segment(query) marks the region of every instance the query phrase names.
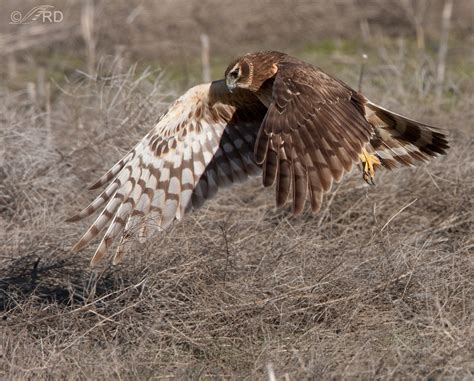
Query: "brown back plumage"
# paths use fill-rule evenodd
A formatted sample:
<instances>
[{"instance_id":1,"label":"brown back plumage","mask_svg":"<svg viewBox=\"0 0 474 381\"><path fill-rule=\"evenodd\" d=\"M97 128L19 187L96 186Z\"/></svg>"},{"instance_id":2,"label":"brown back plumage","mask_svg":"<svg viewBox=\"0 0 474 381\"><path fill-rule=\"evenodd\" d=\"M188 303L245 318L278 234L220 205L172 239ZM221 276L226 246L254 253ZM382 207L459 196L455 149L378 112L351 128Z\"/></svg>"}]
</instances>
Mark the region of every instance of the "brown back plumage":
<instances>
[{"instance_id":1,"label":"brown back plumage","mask_svg":"<svg viewBox=\"0 0 474 381\"><path fill-rule=\"evenodd\" d=\"M271 101L256 144L256 161L263 166L263 186L270 186L276 181L277 206L283 205L292 191L293 213L302 213L306 198L310 200L313 213L320 209L323 194L329 190L334 180L339 181L345 172L350 171L363 147L368 143L373 133L372 127L364 117L364 98L348 87L315 67L291 57L287 56L279 59L277 72L271 86ZM268 96L268 90L263 89L264 94L256 93L261 99Z\"/></svg>"},{"instance_id":2,"label":"brown back plumage","mask_svg":"<svg viewBox=\"0 0 474 381\"><path fill-rule=\"evenodd\" d=\"M281 206L290 198L295 215L303 211L306 200L310 201L313 213L320 209L324 193L360 160L360 154L365 150L377 156L382 166L391 169L398 165L411 165L417 161L427 161L430 157L445 153L448 146L446 137L441 131L389 111L371 102L347 85L311 65L280 52L259 52L245 55L232 62L226 71L226 79L194 87L173 103L155 126L138 144L90 188L94 189L106 185L106 189L86 208L69 220L74 221L84 218L103 208L102 212L73 249L80 250L85 247L108 226L91 262L95 264L103 257L114 240L122 235L113 262L120 261L134 231L139 228L141 236L147 236L150 231L164 229L175 220L180 220L188 212L199 207L222 187L246 180L249 176L263 173L263 186L270 186L276 183L276 205Z\"/></svg>"},{"instance_id":3,"label":"brown back plumage","mask_svg":"<svg viewBox=\"0 0 474 381\"><path fill-rule=\"evenodd\" d=\"M254 90L257 96L268 108L256 145L256 161L263 166L263 185L269 186L276 182L276 197L278 206L284 204L292 188L293 213L302 212L306 198L310 200L313 212L317 212L321 206L322 195L330 189L333 181L339 181L344 172L351 170L352 164L358 162L362 149L375 154L382 166L391 169L399 165L413 165L418 161L426 162L431 157L445 153L448 147L446 136L443 131L409 119L376 105L341 81L334 78L314 66L278 52L268 52L245 56L247 61L252 56L254 66L263 61L268 69L272 63L279 69L275 72L265 70L262 74L267 78L259 78L259 84L247 87Z\"/></svg>"}]
</instances>

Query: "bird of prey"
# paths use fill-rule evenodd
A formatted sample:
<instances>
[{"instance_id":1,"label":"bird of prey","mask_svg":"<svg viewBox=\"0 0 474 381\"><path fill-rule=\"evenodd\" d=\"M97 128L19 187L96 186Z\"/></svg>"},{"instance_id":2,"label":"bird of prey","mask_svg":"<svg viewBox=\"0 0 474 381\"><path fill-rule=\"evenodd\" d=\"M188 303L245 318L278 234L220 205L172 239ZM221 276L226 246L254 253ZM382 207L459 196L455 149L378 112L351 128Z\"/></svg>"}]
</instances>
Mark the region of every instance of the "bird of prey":
<instances>
[{"instance_id":1,"label":"bird of prey","mask_svg":"<svg viewBox=\"0 0 474 381\"><path fill-rule=\"evenodd\" d=\"M440 130L404 117L375 104L343 82L329 75L317 67L280 52L270 51L246 54L232 61L225 72L225 79L193 87L173 103L149 133L90 188L94 189L107 185L104 191L88 206L67 221L76 221L88 216L102 208L102 212L72 250L82 250L108 225L107 229L91 262L91 266L101 260L115 239L121 236L113 262L117 263L121 260L133 231L140 227L139 237L144 238L155 228L164 230L175 220L181 220L186 213L201 206L221 188L245 180L251 176L261 175L265 187L275 185L277 206L282 206L291 199L293 214L302 213L307 199L314 214L319 211L324 193L330 191L333 181L337 182L358 163L362 166L364 180L373 184L376 168L392 169L399 166L410 166L447 152L448 144L446 135Z\"/></svg>"}]
</instances>

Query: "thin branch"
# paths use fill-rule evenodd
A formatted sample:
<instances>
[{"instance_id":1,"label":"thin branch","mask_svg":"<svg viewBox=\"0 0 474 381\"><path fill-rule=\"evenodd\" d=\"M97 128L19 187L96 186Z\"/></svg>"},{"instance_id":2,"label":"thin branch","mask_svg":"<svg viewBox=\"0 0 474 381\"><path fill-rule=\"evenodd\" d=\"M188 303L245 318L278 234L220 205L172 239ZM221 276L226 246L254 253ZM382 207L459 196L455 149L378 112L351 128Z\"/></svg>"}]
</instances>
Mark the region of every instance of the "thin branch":
<instances>
[{"instance_id":1,"label":"thin branch","mask_svg":"<svg viewBox=\"0 0 474 381\"><path fill-rule=\"evenodd\" d=\"M384 225L381 229L380 231L382 231L388 226L391 221L395 218L402 212L417 201L417 198L411 202L403 207L396 213L391 217L389 219Z\"/></svg>"}]
</instances>

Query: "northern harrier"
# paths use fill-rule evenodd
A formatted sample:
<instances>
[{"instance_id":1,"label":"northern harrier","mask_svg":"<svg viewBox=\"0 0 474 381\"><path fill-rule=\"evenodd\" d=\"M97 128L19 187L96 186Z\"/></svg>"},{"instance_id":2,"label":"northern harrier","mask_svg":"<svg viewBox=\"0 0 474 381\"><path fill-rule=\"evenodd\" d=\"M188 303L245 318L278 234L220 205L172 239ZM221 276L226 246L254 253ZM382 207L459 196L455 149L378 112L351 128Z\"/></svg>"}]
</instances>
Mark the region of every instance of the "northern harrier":
<instances>
[{"instance_id":1,"label":"northern harrier","mask_svg":"<svg viewBox=\"0 0 474 381\"><path fill-rule=\"evenodd\" d=\"M313 212L319 211L324 193L358 162L362 164L364 180L372 184L376 168L393 168L428 161L431 157L445 153L448 146L446 136L439 130L387 110L373 103L343 82L332 77L316 67L280 52L259 52L244 55L231 63L225 73L225 79L193 87L175 101L147 135L89 189L95 189L108 184L106 188L91 204L68 221L76 221L88 216L103 207L102 213L73 248L77 251L85 247L109 224L107 230L91 262L92 266L103 257L115 238L122 235L113 263L121 260L127 238L138 225L143 227L141 235L146 236L152 225L165 230L175 219L181 220L186 213L201 206L222 187L246 180L249 176L261 174L265 188L276 183L276 206L282 206L290 198L294 214L302 213L307 199Z\"/></svg>"}]
</instances>

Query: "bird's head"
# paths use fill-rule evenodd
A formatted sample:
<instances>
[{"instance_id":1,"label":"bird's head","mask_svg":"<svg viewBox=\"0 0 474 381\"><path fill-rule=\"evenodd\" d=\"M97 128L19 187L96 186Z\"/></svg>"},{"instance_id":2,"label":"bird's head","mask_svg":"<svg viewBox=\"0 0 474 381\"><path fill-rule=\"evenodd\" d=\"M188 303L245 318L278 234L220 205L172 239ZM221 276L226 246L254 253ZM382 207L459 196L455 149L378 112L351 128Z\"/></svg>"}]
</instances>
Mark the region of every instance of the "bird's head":
<instances>
[{"instance_id":1,"label":"bird's head","mask_svg":"<svg viewBox=\"0 0 474 381\"><path fill-rule=\"evenodd\" d=\"M243 88L247 89L251 86L253 78L253 65L251 61L244 56L237 59L232 62L227 68L225 74L226 84L229 90L232 91L236 88Z\"/></svg>"},{"instance_id":2,"label":"bird's head","mask_svg":"<svg viewBox=\"0 0 474 381\"><path fill-rule=\"evenodd\" d=\"M258 91L264 82L274 76L278 70L277 64L285 55L284 53L276 52L258 52L254 53L249 53L234 60L227 68L225 72L226 84L230 92L237 88L247 89L254 92Z\"/></svg>"}]
</instances>

